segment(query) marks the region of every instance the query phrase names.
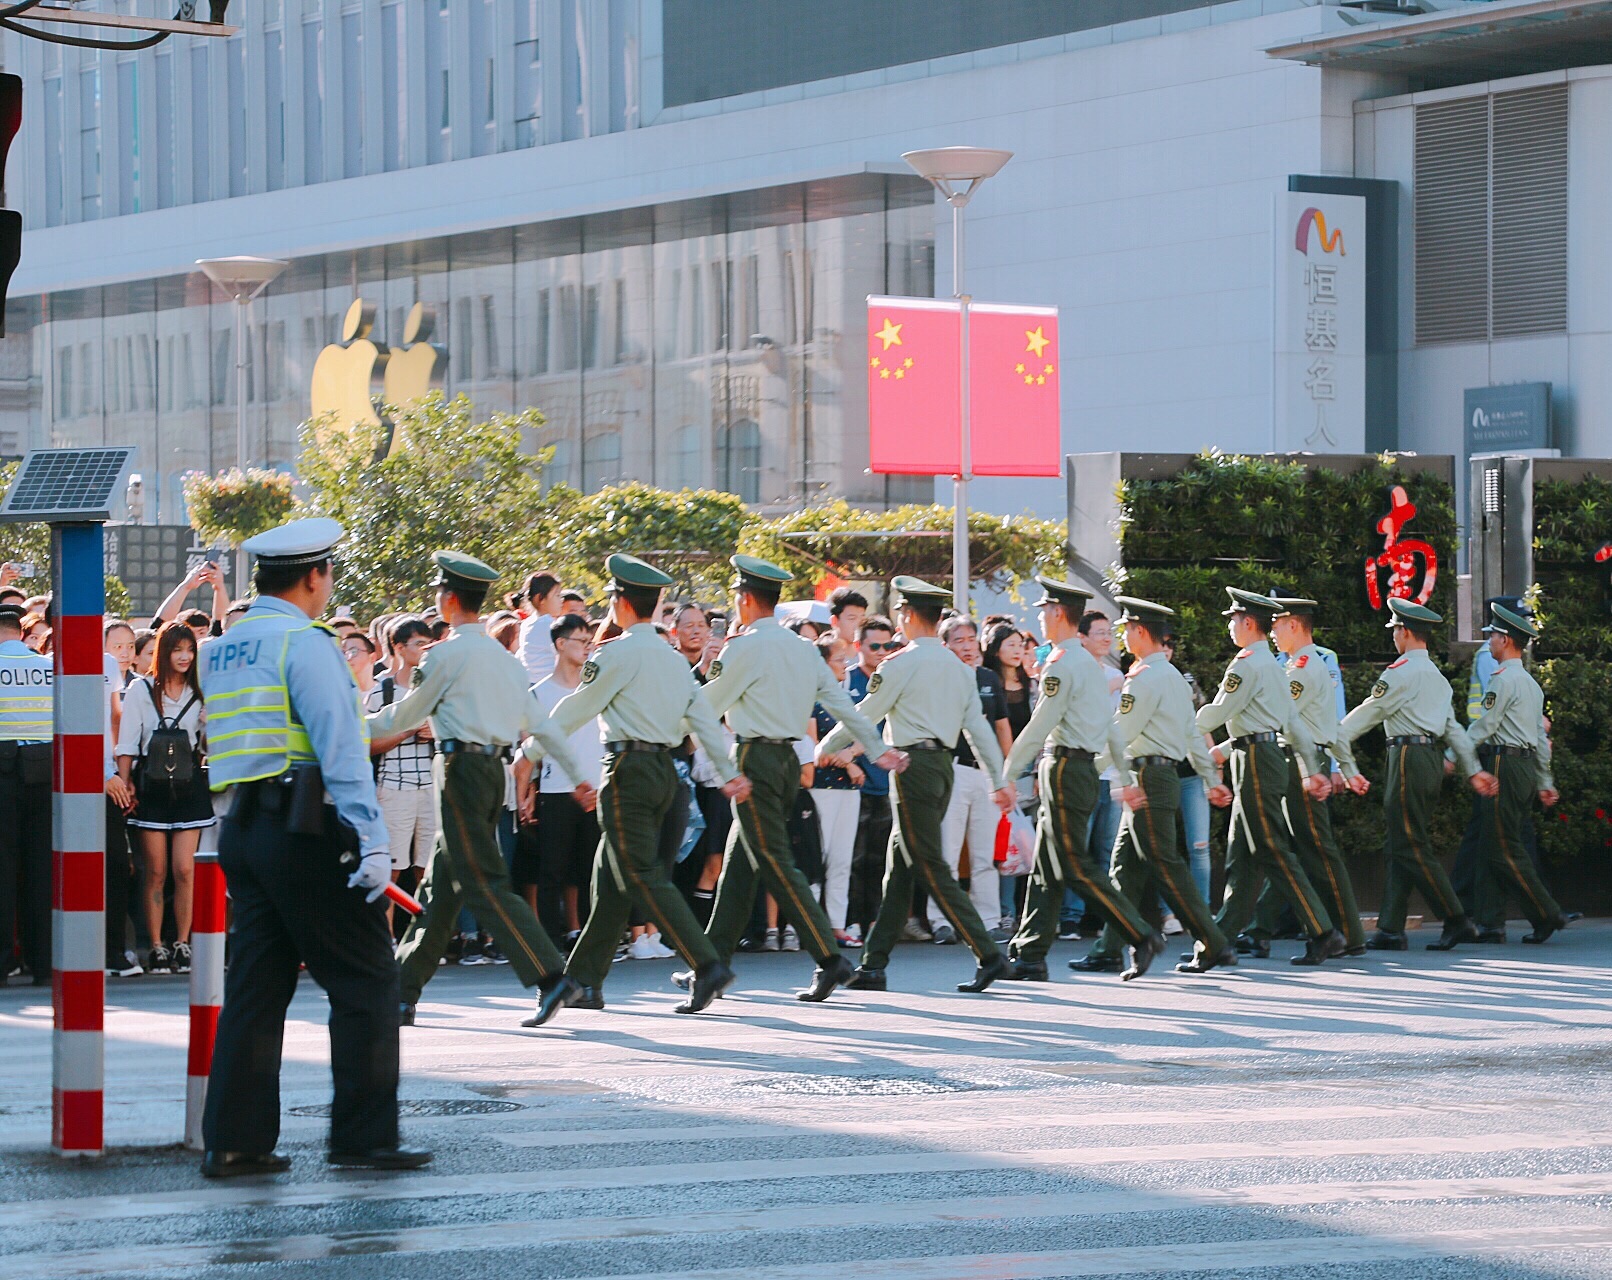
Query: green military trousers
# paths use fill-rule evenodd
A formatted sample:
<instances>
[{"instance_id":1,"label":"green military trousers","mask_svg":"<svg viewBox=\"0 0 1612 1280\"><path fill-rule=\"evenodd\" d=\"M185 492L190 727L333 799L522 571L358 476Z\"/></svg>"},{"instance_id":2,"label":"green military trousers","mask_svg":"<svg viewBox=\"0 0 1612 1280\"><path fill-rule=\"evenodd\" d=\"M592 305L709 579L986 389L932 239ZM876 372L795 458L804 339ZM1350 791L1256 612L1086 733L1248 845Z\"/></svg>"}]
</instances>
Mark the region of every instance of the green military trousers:
<instances>
[{"instance_id":1,"label":"green military trousers","mask_svg":"<svg viewBox=\"0 0 1612 1280\"><path fill-rule=\"evenodd\" d=\"M735 821L730 831L713 911L705 934L721 960L728 962L751 916L758 878L775 899L782 917L797 928L801 941L821 966L840 954L832 926L793 857L787 821L799 794L801 765L792 745L760 742L739 742L735 752L739 769L753 784L749 799L734 805Z\"/></svg>"},{"instance_id":2,"label":"green military trousers","mask_svg":"<svg viewBox=\"0 0 1612 1280\"><path fill-rule=\"evenodd\" d=\"M657 926L664 938L696 972L718 959L680 892L670 882L660 848L661 826L672 804L684 802L686 794L678 780L670 751L625 751L606 757L597 810L602 842L594 864L591 913L566 966L566 973L584 986L599 987L606 978L634 904Z\"/></svg>"},{"instance_id":3,"label":"green military trousers","mask_svg":"<svg viewBox=\"0 0 1612 1280\"><path fill-rule=\"evenodd\" d=\"M908 769L891 777L893 823L881 904L863 950L862 967L872 970L884 969L911 910L915 876L982 965L1000 954L967 894L963 891L944 860L942 845L942 821L949 803L953 782L953 757L951 751L912 747Z\"/></svg>"},{"instance_id":4,"label":"green military trousers","mask_svg":"<svg viewBox=\"0 0 1612 1280\"><path fill-rule=\"evenodd\" d=\"M1117 892L1089 850L1088 829L1098 798L1099 778L1090 753L1071 753L1057 748L1043 757L1037 770L1041 805L1037 827L1036 862L1027 887L1024 917L1009 949L1016 959L1030 963L1043 962L1057 936L1065 890L1071 888L1100 911L1128 945L1138 946L1152 931L1129 900Z\"/></svg>"},{"instance_id":5,"label":"green military trousers","mask_svg":"<svg viewBox=\"0 0 1612 1280\"><path fill-rule=\"evenodd\" d=\"M1378 924L1380 930L1397 933L1404 932L1410 889L1419 887L1430 909L1443 921L1463 916L1463 907L1430 843L1428 827L1443 781L1443 755L1435 744L1409 743L1389 747L1384 802L1387 833L1386 848L1388 862Z\"/></svg>"},{"instance_id":6,"label":"green military trousers","mask_svg":"<svg viewBox=\"0 0 1612 1280\"><path fill-rule=\"evenodd\" d=\"M1479 754L1486 768L1497 776L1501 787L1497 796L1476 798L1480 840L1476 887L1476 922L1485 929L1504 928L1508 896L1515 896L1527 919L1538 929L1554 928L1562 915L1559 907L1542 883L1524 842L1523 831L1538 786L1535 756L1485 751Z\"/></svg>"},{"instance_id":7,"label":"green military trousers","mask_svg":"<svg viewBox=\"0 0 1612 1280\"><path fill-rule=\"evenodd\" d=\"M1137 782L1146 795L1146 805L1137 811L1122 805L1122 817L1111 859L1112 884L1154 930L1162 923L1157 901L1161 895L1184 927L1198 942L1198 950L1217 956L1227 948L1227 942L1195 884L1186 861L1180 814L1180 779L1175 763L1153 762L1136 765ZM1106 926L1089 954L1096 957L1118 957L1125 941L1112 923Z\"/></svg>"},{"instance_id":8,"label":"green military trousers","mask_svg":"<svg viewBox=\"0 0 1612 1280\"><path fill-rule=\"evenodd\" d=\"M504 809L506 789L504 764L500 756L457 754L438 755L433 764L438 823L436 842L418 894L425 911L411 921L398 949L402 1002L416 1004L423 986L432 978L455 930L461 909L467 906L500 947L523 984L530 987L562 969L564 960L525 901L513 891L508 869L497 841L497 826Z\"/></svg>"},{"instance_id":9,"label":"green military trousers","mask_svg":"<svg viewBox=\"0 0 1612 1280\"><path fill-rule=\"evenodd\" d=\"M1304 790L1301 769L1290 753L1287 788L1282 808L1302 869L1321 898L1335 926L1344 934L1347 949L1365 946L1365 935L1352 883L1332 827L1329 801L1316 800ZM1284 900L1273 885L1268 883L1260 898L1254 921L1245 932L1262 939L1273 937Z\"/></svg>"},{"instance_id":10,"label":"green military trousers","mask_svg":"<svg viewBox=\"0 0 1612 1280\"><path fill-rule=\"evenodd\" d=\"M1232 749L1231 761L1234 796L1227 850L1227 890L1215 923L1224 934L1233 938L1247 928L1268 879L1293 907L1303 930L1312 938L1327 934L1333 923L1298 859L1283 808L1288 789L1290 761L1284 748L1275 741L1247 743Z\"/></svg>"}]
</instances>

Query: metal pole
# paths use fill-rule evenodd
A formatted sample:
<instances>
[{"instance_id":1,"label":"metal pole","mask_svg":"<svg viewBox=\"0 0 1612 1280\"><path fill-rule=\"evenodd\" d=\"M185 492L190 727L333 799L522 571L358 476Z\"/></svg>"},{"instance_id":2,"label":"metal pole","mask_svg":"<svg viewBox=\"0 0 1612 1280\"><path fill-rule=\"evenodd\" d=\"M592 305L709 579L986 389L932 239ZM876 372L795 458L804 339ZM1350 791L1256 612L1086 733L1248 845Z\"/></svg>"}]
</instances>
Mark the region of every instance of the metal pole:
<instances>
[{"instance_id":1,"label":"metal pole","mask_svg":"<svg viewBox=\"0 0 1612 1280\"><path fill-rule=\"evenodd\" d=\"M237 467L244 473L247 466L246 439L246 316L252 296L244 292L237 296L237 389ZM246 554L243 547L238 547L236 553L236 568L233 594L238 597L245 595Z\"/></svg>"},{"instance_id":2,"label":"metal pole","mask_svg":"<svg viewBox=\"0 0 1612 1280\"><path fill-rule=\"evenodd\" d=\"M968 486L972 464L970 407L969 312L971 297L964 290L964 225L963 210L968 197L954 195L950 199L953 215L954 257L954 294L961 303L960 330L960 472L954 479L953 561L954 607L965 616L969 615L970 578L969 513Z\"/></svg>"},{"instance_id":3,"label":"metal pole","mask_svg":"<svg viewBox=\"0 0 1612 1280\"><path fill-rule=\"evenodd\" d=\"M184 1146L194 1150L203 1150L202 1121L223 993L227 909L225 876L219 865L216 851L196 853L194 872L194 912L192 933L193 955L190 982L190 1013Z\"/></svg>"}]
</instances>

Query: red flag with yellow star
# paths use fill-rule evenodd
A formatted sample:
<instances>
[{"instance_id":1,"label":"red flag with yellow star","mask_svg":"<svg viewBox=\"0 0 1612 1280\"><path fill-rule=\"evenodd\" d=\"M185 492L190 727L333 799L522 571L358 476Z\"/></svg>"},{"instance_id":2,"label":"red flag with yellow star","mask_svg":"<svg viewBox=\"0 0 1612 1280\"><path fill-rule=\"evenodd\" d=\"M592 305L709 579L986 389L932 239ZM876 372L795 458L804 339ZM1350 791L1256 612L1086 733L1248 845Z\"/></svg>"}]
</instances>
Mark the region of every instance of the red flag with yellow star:
<instances>
[{"instance_id":1,"label":"red flag with yellow star","mask_svg":"<svg viewBox=\"0 0 1612 1280\"><path fill-rule=\"evenodd\" d=\"M973 474L1000 476L1059 476L1062 471L1059 395L1060 371L1058 356L1057 309L976 303L969 308L972 466Z\"/></svg>"},{"instance_id":2,"label":"red flag with yellow star","mask_svg":"<svg viewBox=\"0 0 1612 1280\"><path fill-rule=\"evenodd\" d=\"M956 474L960 465L960 306L956 301L870 296L868 300L868 408L870 439L870 471L880 474Z\"/></svg>"}]
</instances>

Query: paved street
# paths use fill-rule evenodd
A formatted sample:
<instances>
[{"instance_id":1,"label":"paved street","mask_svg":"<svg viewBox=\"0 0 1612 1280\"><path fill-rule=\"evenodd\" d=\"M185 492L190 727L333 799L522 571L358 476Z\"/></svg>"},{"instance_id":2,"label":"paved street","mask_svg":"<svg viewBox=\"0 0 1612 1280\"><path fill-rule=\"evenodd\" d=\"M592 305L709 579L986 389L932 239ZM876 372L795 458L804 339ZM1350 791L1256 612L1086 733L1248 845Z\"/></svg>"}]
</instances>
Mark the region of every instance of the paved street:
<instances>
[{"instance_id":1,"label":"paved street","mask_svg":"<svg viewBox=\"0 0 1612 1280\"><path fill-rule=\"evenodd\" d=\"M672 1015L671 962L618 964L604 1013L567 1012L541 1033L517 1029L529 1005L506 968L444 969L403 1049L408 1138L436 1149L429 1171L382 1179L326 1171L319 1108L328 1101L323 997L305 982L286 1045L284 1147L297 1161L291 1175L255 1183L205 1184L177 1142L182 1122L186 993L180 978L115 985L107 1026L109 1157L73 1167L48 1156L50 1011L33 988L0 991L0 1280L183 1272L198 1277L650 1276L667 1279L1048 1280L1071 1276L1540 1277L1612 1275L1612 1124L1606 1066L1612 1043L1612 925L1579 923L1542 950L1513 944L1438 955L1417 951L1301 972L1281 959L1198 980L1162 971L1135 985L1065 973L1077 944L1058 945L1052 986L1002 985L983 998L951 993L972 969L963 949L908 944L895 953L890 994L841 993L825 1006L799 1006L789 992L810 973L805 955L741 956L739 990L697 1020Z\"/></svg>"}]
</instances>

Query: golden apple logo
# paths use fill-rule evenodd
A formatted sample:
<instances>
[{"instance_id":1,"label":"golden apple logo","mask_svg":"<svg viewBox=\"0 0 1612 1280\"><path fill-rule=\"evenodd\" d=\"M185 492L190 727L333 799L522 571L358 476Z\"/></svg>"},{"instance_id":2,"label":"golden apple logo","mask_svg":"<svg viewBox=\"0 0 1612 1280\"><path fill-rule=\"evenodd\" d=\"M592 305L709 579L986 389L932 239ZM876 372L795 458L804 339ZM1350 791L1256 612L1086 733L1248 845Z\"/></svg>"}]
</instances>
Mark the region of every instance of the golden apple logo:
<instances>
[{"instance_id":1,"label":"golden apple logo","mask_svg":"<svg viewBox=\"0 0 1612 1280\"><path fill-rule=\"evenodd\" d=\"M349 428L360 425L383 426L375 401L384 391L384 371L389 355L388 348L370 339L376 312L375 305L357 298L346 312L341 342L328 345L320 352L313 368L311 382L311 416L316 419L330 415L338 426Z\"/></svg>"},{"instance_id":2,"label":"golden apple logo","mask_svg":"<svg viewBox=\"0 0 1612 1280\"><path fill-rule=\"evenodd\" d=\"M404 407L443 387L443 375L447 359L446 348L429 342L434 330L436 317L434 309L417 302L409 312L402 336L403 347L392 349L384 371L384 399L386 404ZM407 447L407 436L393 430L392 447L399 449Z\"/></svg>"}]
</instances>

